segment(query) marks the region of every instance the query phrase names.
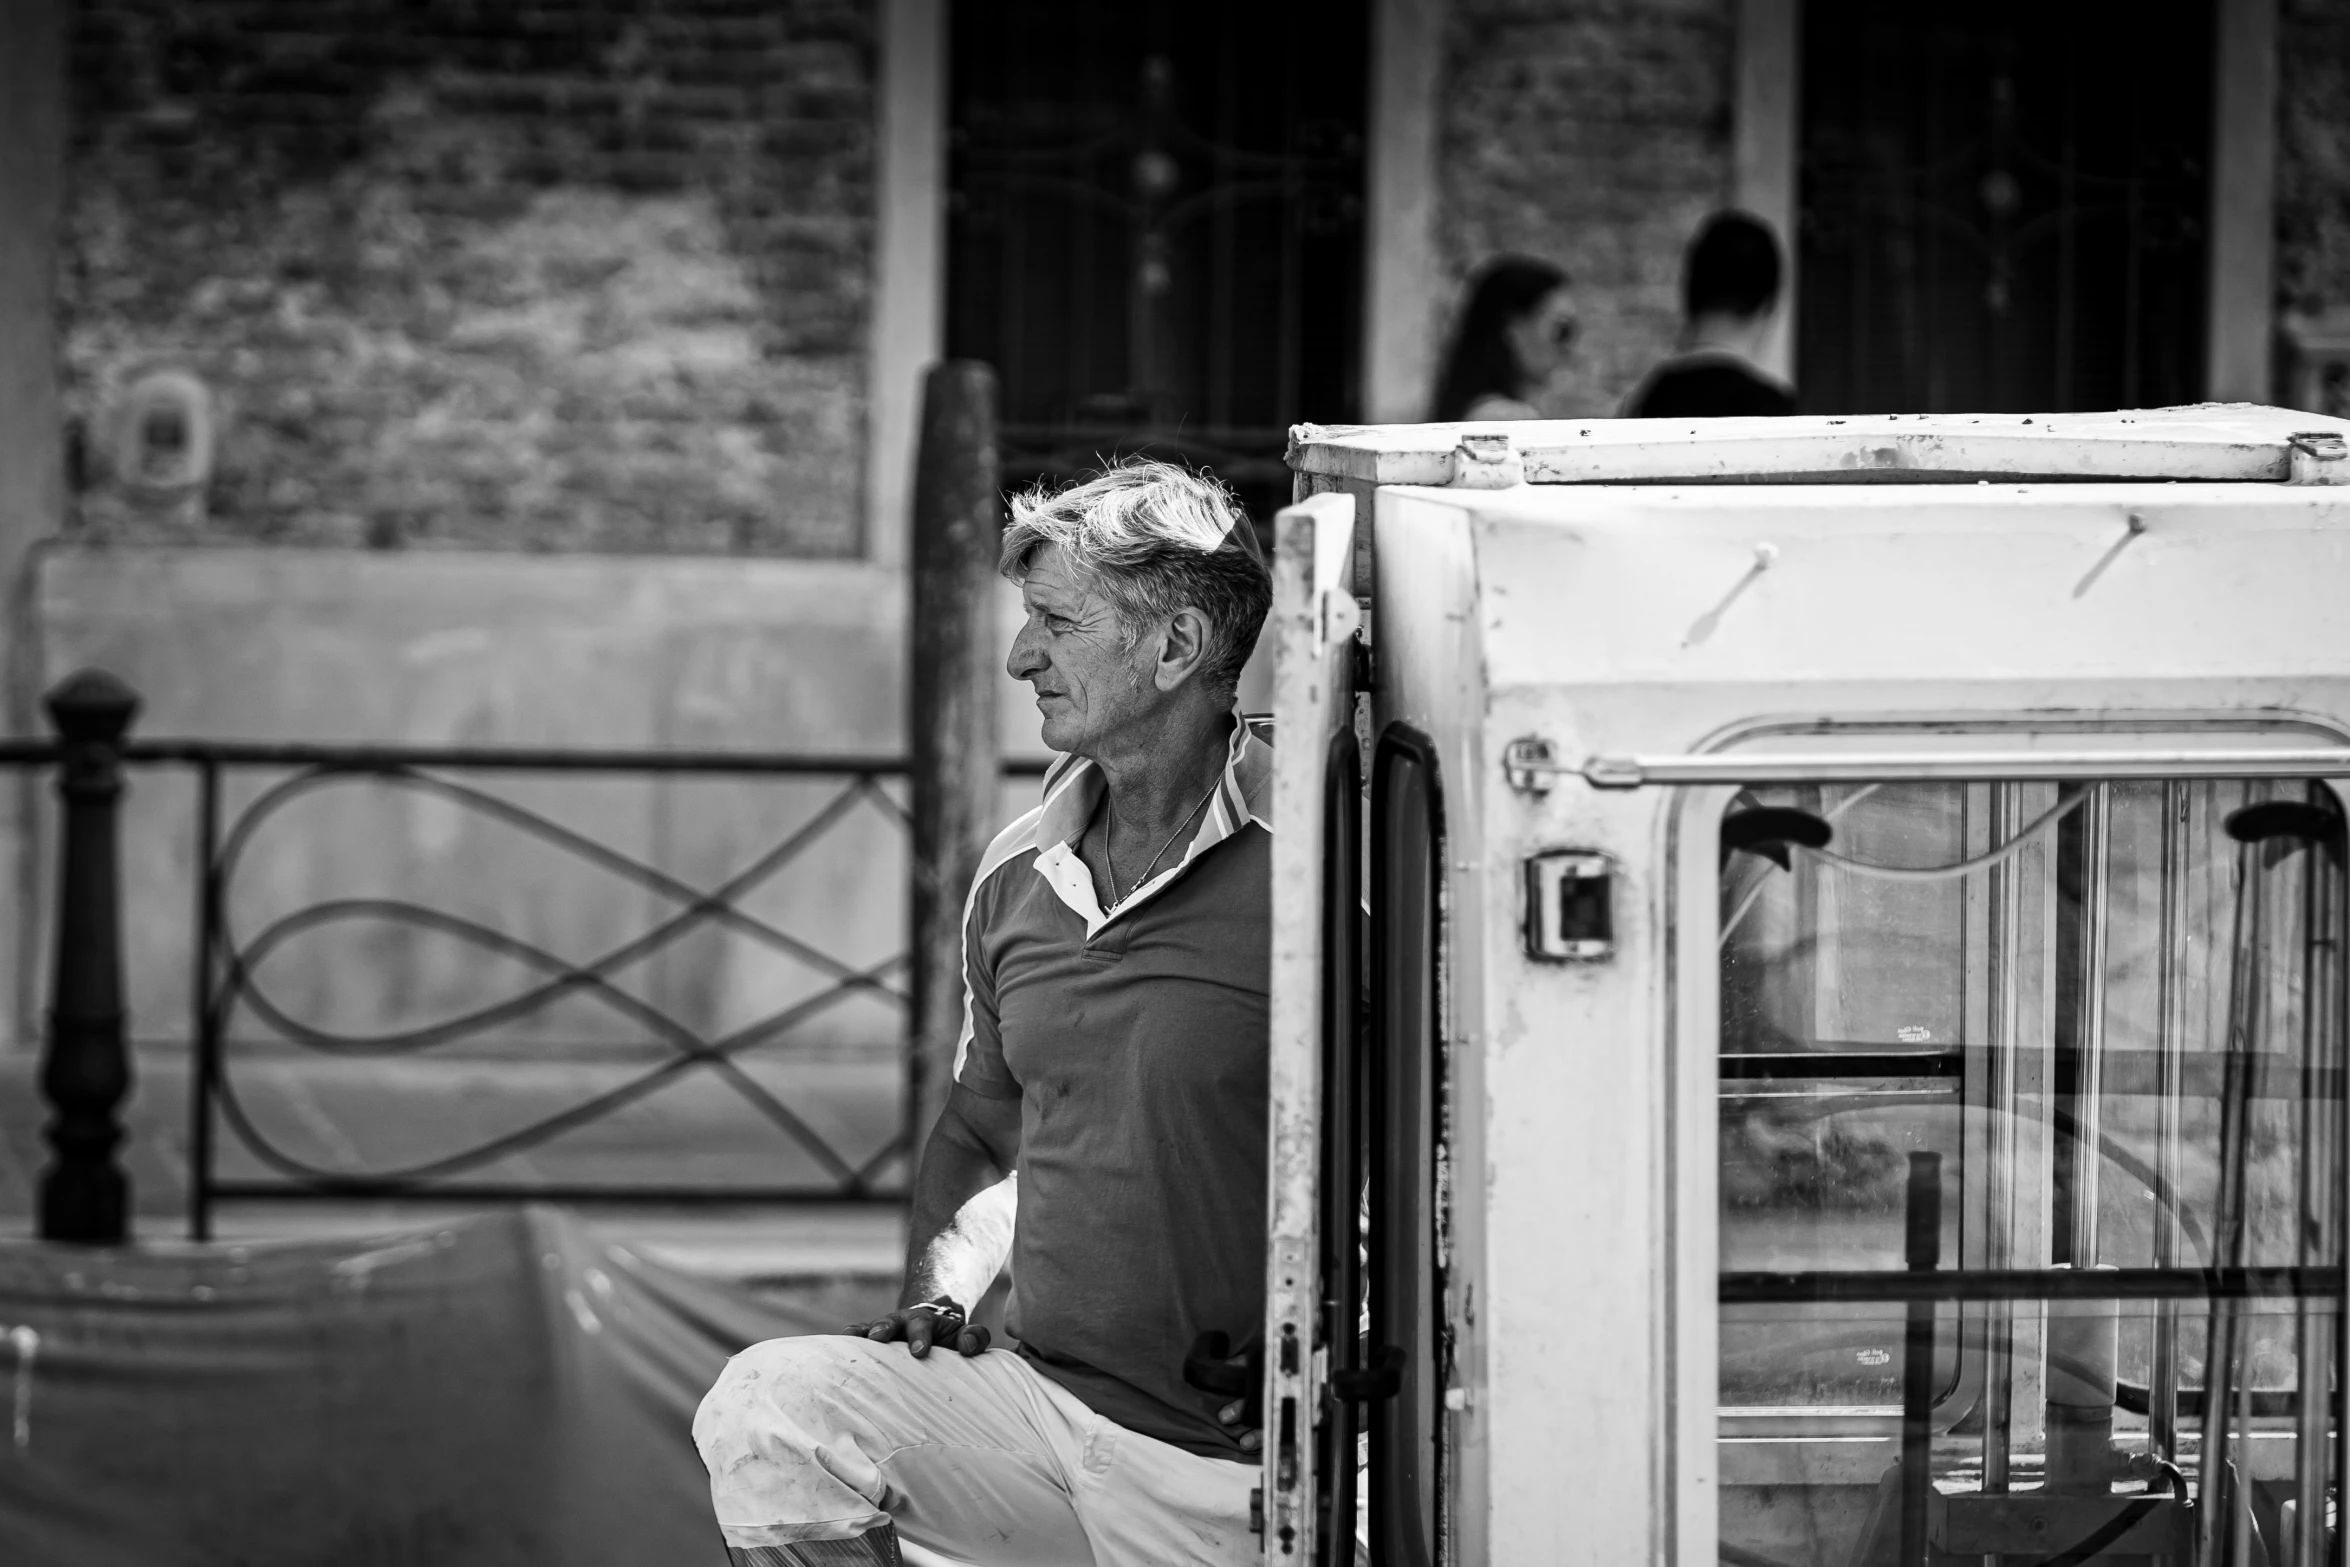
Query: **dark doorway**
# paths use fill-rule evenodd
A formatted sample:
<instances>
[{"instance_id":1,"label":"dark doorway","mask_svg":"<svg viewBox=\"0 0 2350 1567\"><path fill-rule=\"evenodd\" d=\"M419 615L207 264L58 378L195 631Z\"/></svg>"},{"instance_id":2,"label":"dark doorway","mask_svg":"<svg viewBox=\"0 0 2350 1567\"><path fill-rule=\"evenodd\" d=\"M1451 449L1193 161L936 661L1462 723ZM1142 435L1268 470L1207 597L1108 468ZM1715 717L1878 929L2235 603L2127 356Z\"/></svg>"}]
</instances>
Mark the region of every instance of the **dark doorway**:
<instances>
[{"instance_id":1,"label":"dark doorway","mask_svg":"<svg viewBox=\"0 0 2350 1567\"><path fill-rule=\"evenodd\" d=\"M1367 17L1362 0L1307 0L1275 6L1228 1L956 0L953 8L947 340L950 354L991 362L1000 374L1006 482L1075 475L1114 455L1143 450L1208 467L1236 488L1261 520L1290 497L1282 456L1290 423L1351 420L1357 411L1362 259L1361 195Z\"/></svg>"},{"instance_id":2,"label":"dark doorway","mask_svg":"<svg viewBox=\"0 0 2350 1567\"><path fill-rule=\"evenodd\" d=\"M1892 7L1866 0L1805 0L1803 29L1798 376L1806 412L2053 411L2196 402L2202 389L2213 19L2211 0L1936 0Z\"/></svg>"}]
</instances>

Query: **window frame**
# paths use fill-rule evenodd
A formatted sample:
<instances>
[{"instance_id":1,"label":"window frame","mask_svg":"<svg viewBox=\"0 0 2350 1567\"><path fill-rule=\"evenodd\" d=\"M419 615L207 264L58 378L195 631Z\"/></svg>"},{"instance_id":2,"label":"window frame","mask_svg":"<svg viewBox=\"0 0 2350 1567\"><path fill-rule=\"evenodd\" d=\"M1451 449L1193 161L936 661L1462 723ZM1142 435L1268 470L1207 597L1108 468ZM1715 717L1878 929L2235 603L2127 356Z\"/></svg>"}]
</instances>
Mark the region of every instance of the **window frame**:
<instances>
[{"instance_id":1,"label":"window frame","mask_svg":"<svg viewBox=\"0 0 2350 1567\"><path fill-rule=\"evenodd\" d=\"M1423 1320L1414 1324L1397 1395L1372 1401L1364 1424L1370 1433L1371 1541L1373 1567L1429 1567L1448 1558L1450 1424L1442 1401L1450 1370L1445 1224L1446 960L1446 817L1439 754L1434 741L1409 724L1389 723L1380 734L1372 755L1369 821L1370 918L1363 959L1368 995L1366 1071L1361 1109L1368 1144L1364 1168L1370 1191L1367 1281L1372 1346L1396 1342L1388 1326L1394 1282L1382 1260L1393 1198L1382 1184L1393 1146L1386 1136L1395 1021L1388 988L1396 967L1387 963L1390 941L1411 938L1395 926L1390 837L1400 803L1419 805L1427 946L1418 1011L1428 1053L1415 1114L1427 1141L1425 1176L1409 1193L1419 1211L1404 1214L1427 1261L1426 1277L1411 1281ZM1425 1447L1426 1474L1414 1481L1424 1498L1425 1555L1409 1537L1398 1539L1380 1478L1393 1459L1400 1428L1402 1440ZM1417 769L1419 799L1399 803L1391 772L1400 765Z\"/></svg>"},{"instance_id":2,"label":"window frame","mask_svg":"<svg viewBox=\"0 0 2350 1567\"><path fill-rule=\"evenodd\" d=\"M1719 1287L1720 823L1743 785L1658 782L1660 822L1668 1186L1661 1256L1666 1259L1667 1383L1673 1394L1664 1446L1675 1561L1709 1565L1718 1558L1723 1435L1788 1447L1897 1436L1900 1420L1773 1413L1726 1431L1719 1414ZM1798 744L1806 754L1882 752L1887 741L1928 740L1944 763L2047 741L2069 753L2094 748L2097 757L2043 776L2090 783L2110 776L2101 766L2136 753L2209 751L2241 754L2246 736L2285 746L2297 737L2350 745L2350 729L2306 713L2164 715L2132 712L2107 714L1891 716L1848 721L1757 719L1725 727L1693 750L1699 756L1749 750L1758 762ZM2279 768L2276 776L2323 781L2350 817L2350 759L2336 775L2313 774L2304 761ZM2336 1443L2334 1482L2350 1496L2350 1438ZM2350 1159L2339 1201L2350 1211ZM1968 1397L1963 1361L1955 1395ZM1960 1266L1980 1266L1968 1259L1962 1237Z\"/></svg>"}]
</instances>

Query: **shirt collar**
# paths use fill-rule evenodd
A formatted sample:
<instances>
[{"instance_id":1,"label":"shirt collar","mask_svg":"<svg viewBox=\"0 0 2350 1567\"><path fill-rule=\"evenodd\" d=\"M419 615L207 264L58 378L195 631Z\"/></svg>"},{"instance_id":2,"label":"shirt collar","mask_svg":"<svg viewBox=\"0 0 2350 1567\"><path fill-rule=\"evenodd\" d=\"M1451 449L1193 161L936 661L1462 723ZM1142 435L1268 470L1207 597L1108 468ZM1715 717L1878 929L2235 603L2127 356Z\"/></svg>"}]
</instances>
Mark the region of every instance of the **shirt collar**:
<instances>
[{"instance_id":1,"label":"shirt collar","mask_svg":"<svg viewBox=\"0 0 2350 1567\"><path fill-rule=\"evenodd\" d=\"M1100 910L1091 879L1075 849L1097 809L1107 782L1091 759L1064 755L1047 772L1038 826L1039 855L1037 869L1067 905L1086 919L1089 938L1104 925L1148 901L1211 848L1253 821L1271 833L1272 744L1270 719L1260 716L1252 718L1235 710L1223 771L1209 802L1206 817L1180 861L1154 876L1111 911Z\"/></svg>"}]
</instances>

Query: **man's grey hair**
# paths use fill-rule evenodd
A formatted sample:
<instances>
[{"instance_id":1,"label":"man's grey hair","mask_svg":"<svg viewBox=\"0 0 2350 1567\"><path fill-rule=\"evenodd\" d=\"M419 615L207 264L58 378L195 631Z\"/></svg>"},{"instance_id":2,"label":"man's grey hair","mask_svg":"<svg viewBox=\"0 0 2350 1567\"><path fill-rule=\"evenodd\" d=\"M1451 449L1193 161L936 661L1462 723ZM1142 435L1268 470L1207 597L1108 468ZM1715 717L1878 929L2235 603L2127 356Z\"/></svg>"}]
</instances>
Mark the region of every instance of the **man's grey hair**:
<instances>
[{"instance_id":1,"label":"man's grey hair","mask_svg":"<svg viewBox=\"0 0 2350 1567\"><path fill-rule=\"evenodd\" d=\"M1133 648L1145 628L1190 605L1208 622L1208 643L1200 675L1217 698L1228 701L1271 607L1271 583L1248 519L1233 496L1218 480L1163 462L1135 457L1055 493L1043 484L1013 499L998 564L1003 576L1023 581L1035 552L1046 544L1057 545L1076 573L1108 599L1117 615L1125 647Z\"/></svg>"}]
</instances>

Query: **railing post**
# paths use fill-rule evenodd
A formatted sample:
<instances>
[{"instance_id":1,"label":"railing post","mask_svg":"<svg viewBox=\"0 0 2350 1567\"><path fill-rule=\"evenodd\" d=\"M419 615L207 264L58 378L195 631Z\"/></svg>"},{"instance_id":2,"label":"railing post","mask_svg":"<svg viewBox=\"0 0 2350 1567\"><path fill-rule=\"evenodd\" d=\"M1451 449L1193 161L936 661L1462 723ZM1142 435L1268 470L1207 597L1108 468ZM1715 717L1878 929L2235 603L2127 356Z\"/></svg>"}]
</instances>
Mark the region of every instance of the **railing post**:
<instances>
[{"instance_id":1,"label":"railing post","mask_svg":"<svg viewBox=\"0 0 2350 1567\"><path fill-rule=\"evenodd\" d=\"M122 989L117 807L122 788L120 748L139 703L136 694L110 674L86 669L53 688L44 704L64 744L58 791L64 801L55 939L56 963L40 1088L53 1113L45 1131L54 1156L41 1177L40 1236L46 1240L109 1244L127 1238L128 1182L114 1155L122 1136L118 1110L130 1086Z\"/></svg>"},{"instance_id":2,"label":"railing post","mask_svg":"<svg viewBox=\"0 0 2350 1567\"><path fill-rule=\"evenodd\" d=\"M913 1158L945 1100L960 1023L962 991L961 915L965 898L997 816L999 773L996 702L995 569L1002 501L996 441L996 377L985 363L953 361L931 367L925 378L912 533L909 647L912 787L911 990L907 1133Z\"/></svg>"}]
</instances>

